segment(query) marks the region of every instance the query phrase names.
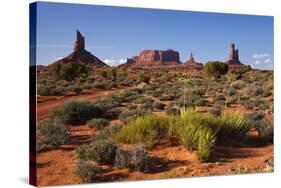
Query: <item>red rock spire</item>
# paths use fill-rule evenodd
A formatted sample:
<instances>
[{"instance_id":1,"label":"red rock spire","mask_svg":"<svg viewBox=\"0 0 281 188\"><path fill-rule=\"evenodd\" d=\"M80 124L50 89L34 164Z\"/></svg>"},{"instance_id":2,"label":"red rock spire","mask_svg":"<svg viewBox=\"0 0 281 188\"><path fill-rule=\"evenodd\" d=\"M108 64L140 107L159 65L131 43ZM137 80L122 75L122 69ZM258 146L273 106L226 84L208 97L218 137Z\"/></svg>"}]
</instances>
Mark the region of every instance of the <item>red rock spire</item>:
<instances>
[{"instance_id":1,"label":"red rock spire","mask_svg":"<svg viewBox=\"0 0 281 188\"><path fill-rule=\"evenodd\" d=\"M78 30L76 32L76 40L74 44L74 52L85 50L85 40L84 38Z\"/></svg>"}]
</instances>

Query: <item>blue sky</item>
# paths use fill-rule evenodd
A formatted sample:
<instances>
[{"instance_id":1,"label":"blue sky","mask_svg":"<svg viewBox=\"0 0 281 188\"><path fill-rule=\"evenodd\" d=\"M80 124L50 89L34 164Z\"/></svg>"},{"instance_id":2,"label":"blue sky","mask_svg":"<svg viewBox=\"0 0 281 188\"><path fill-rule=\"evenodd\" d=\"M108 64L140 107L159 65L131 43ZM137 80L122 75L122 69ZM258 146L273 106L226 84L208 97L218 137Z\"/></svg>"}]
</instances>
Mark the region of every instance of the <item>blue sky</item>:
<instances>
[{"instance_id":1,"label":"blue sky","mask_svg":"<svg viewBox=\"0 0 281 188\"><path fill-rule=\"evenodd\" d=\"M75 33L77 29L85 36L86 49L107 63L116 65L123 62L127 58L138 54L145 49L154 49L165 50L170 48L179 51L180 55L181 61L186 61L190 52L193 52L195 59L200 62L204 63L211 60L216 60L225 61L228 57L229 47L230 43L234 43L239 50L240 56L240 61L245 64L249 64L256 68L267 69L273 69L274 58L273 57L273 17L267 16L257 16L230 14L209 13L186 11L181 11L149 9L86 5L39 2L37 12L37 64L41 64L45 65L53 62L57 59L65 56L72 52L72 47L75 40Z\"/></svg>"}]
</instances>

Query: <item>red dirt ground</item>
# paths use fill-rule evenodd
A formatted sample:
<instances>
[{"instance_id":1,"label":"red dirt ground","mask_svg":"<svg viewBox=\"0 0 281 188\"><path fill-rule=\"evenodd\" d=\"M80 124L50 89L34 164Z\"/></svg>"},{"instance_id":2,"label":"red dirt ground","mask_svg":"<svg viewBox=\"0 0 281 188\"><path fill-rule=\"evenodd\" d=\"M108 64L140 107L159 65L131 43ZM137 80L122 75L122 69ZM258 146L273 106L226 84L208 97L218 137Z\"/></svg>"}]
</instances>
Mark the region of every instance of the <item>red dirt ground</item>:
<instances>
[{"instance_id":1,"label":"red dirt ground","mask_svg":"<svg viewBox=\"0 0 281 188\"><path fill-rule=\"evenodd\" d=\"M261 169L266 168L266 161L273 158L273 144L263 143L259 141L255 138L256 133L254 131L248 139L247 144L239 143L235 140L227 139L219 142L213 158L214 162L210 163L201 163L197 158L194 152L188 151L185 147L181 145L174 139L161 139L148 154L152 158L149 173L145 173L136 171L130 172L126 169L121 170L111 166L103 165L104 173L97 180L98 182L142 180L147 179L172 178L181 177L220 175L230 174L231 169L239 167L247 167L247 173L252 173L257 172ZM75 148L80 145L91 142L91 137L95 130L83 125L78 126L69 126L70 139L67 143L56 149L37 154L38 185L42 186L51 185L74 184L78 184L82 183L81 179L75 175L77 156L75 152ZM92 99L109 94L114 91L94 90L77 96L55 97L38 97L38 120L44 119L50 110L59 107L64 100L76 98Z\"/></svg>"}]
</instances>

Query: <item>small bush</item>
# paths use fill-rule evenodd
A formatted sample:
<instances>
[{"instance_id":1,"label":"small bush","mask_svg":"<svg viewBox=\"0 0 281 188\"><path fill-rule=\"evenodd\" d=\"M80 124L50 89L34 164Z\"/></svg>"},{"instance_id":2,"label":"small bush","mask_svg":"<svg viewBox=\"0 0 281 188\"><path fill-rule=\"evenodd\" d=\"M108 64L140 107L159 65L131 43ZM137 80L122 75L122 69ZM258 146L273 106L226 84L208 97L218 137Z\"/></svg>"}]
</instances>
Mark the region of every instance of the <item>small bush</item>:
<instances>
[{"instance_id":1,"label":"small bush","mask_svg":"<svg viewBox=\"0 0 281 188\"><path fill-rule=\"evenodd\" d=\"M271 121L262 119L263 120L256 121L255 126L255 127L257 130L259 134L259 136L267 141L274 143L273 142L273 136L274 130L273 123Z\"/></svg>"},{"instance_id":2,"label":"small bush","mask_svg":"<svg viewBox=\"0 0 281 188\"><path fill-rule=\"evenodd\" d=\"M214 116L220 116L221 115L221 111L220 107L210 107L209 109L208 107L208 112Z\"/></svg>"},{"instance_id":3,"label":"small bush","mask_svg":"<svg viewBox=\"0 0 281 188\"><path fill-rule=\"evenodd\" d=\"M174 100L174 96L170 95L162 95L164 96L160 96L159 99L161 101L169 101Z\"/></svg>"},{"instance_id":4,"label":"small bush","mask_svg":"<svg viewBox=\"0 0 281 188\"><path fill-rule=\"evenodd\" d=\"M112 164L114 161L115 156L117 147L113 141L106 139L100 139L92 142L91 144L87 145L80 146L76 149L79 159L84 160L92 160L98 163L99 164Z\"/></svg>"},{"instance_id":5,"label":"small bush","mask_svg":"<svg viewBox=\"0 0 281 188\"><path fill-rule=\"evenodd\" d=\"M163 110L165 108L165 104L158 102L157 101L154 105L155 108L159 110Z\"/></svg>"},{"instance_id":6,"label":"small bush","mask_svg":"<svg viewBox=\"0 0 281 188\"><path fill-rule=\"evenodd\" d=\"M127 108L130 110L135 110L137 107L138 106L130 103L127 105Z\"/></svg>"},{"instance_id":7,"label":"small bush","mask_svg":"<svg viewBox=\"0 0 281 188\"><path fill-rule=\"evenodd\" d=\"M179 115L180 114L180 110L178 108L168 107L167 106L166 113L169 115Z\"/></svg>"},{"instance_id":8,"label":"small bush","mask_svg":"<svg viewBox=\"0 0 281 188\"><path fill-rule=\"evenodd\" d=\"M95 118L93 119L92 119L88 121L87 122L87 126L91 127L89 128L103 129L107 126L109 125L109 121L107 119L101 118Z\"/></svg>"},{"instance_id":9,"label":"small bush","mask_svg":"<svg viewBox=\"0 0 281 188\"><path fill-rule=\"evenodd\" d=\"M97 165L89 161L82 161L80 159L77 165L76 174L81 178L84 183L88 183L95 182L95 179L100 172L101 174L102 169Z\"/></svg>"},{"instance_id":10,"label":"small bush","mask_svg":"<svg viewBox=\"0 0 281 188\"><path fill-rule=\"evenodd\" d=\"M66 127L64 123L58 119L47 119L38 124L37 128L37 132L40 139L40 146L37 150L41 150L41 145L43 148L43 145L50 145L55 147L61 144L65 143L65 142L69 137L69 135Z\"/></svg>"},{"instance_id":11,"label":"small bush","mask_svg":"<svg viewBox=\"0 0 281 188\"><path fill-rule=\"evenodd\" d=\"M147 150L144 145L138 145L128 150L126 150L118 149L116 154L115 161L115 165L119 168L128 168L134 170L145 171L147 167L148 155L147 157L148 153Z\"/></svg>"},{"instance_id":12,"label":"small bush","mask_svg":"<svg viewBox=\"0 0 281 188\"><path fill-rule=\"evenodd\" d=\"M113 135L114 139L120 142L127 143L135 144L142 143L146 144L148 147L152 147L157 139L163 135L164 135L167 130L167 125L168 125L167 121L169 121L169 117L161 117L151 114L152 115L147 115L142 117L138 117L136 120L129 122L127 126L122 127L122 129Z\"/></svg>"},{"instance_id":13,"label":"small bush","mask_svg":"<svg viewBox=\"0 0 281 188\"><path fill-rule=\"evenodd\" d=\"M68 124L76 125L79 124L83 124L87 121L95 117L100 117L104 115L105 111L98 105L91 101L85 100L74 100L72 101L68 101L63 103L61 108L57 110L52 111L50 115L52 117L56 116L55 117L60 119L63 123Z\"/></svg>"},{"instance_id":14,"label":"small bush","mask_svg":"<svg viewBox=\"0 0 281 188\"><path fill-rule=\"evenodd\" d=\"M94 82L92 86L93 88L104 89L106 88L106 83L104 82Z\"/></svg>"},{"instance_id":15,"label":"small bush","mask_svg":"<svg viewBox=\"0 0 281 188\"><path fill-rule=\"evenodd\" d=\"M252 126L251 122L246 118L239 114L238 113L224 112L221 117L220 119L222 127L221 134L226 135L243 136L247 135L246 134Z\"/></svg>"}]
</instances>

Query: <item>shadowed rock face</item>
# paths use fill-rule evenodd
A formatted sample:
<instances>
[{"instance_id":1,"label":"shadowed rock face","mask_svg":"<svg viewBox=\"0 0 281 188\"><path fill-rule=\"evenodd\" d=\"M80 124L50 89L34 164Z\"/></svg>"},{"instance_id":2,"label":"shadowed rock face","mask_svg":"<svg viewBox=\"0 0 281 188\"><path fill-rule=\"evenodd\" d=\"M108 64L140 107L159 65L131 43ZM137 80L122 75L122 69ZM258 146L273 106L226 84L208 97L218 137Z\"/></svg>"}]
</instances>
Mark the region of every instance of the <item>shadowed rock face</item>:
<instances>
[{"instance_id":1,"label":"shadowed rock face","mask_svg":"<svg viewBox=\"0 0 281 188\"><path fill-rule=\"evenodd\" d=\"M71 62L75 62L83 64L88 63L94 65L92 66L101 67L108 67L108 65L103 62L98 58L85 49L85 39L78 30L76 33L76 40L73 47L74 51L72 53L65 57L55 62L56 63L64 64L67 63Z\"/></svg>"}]
</instances>

